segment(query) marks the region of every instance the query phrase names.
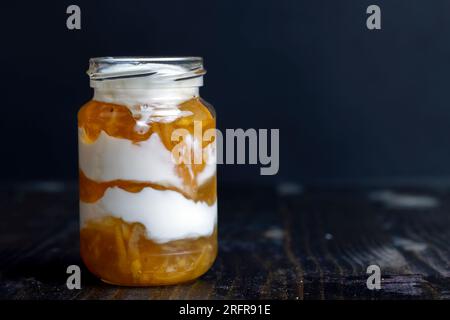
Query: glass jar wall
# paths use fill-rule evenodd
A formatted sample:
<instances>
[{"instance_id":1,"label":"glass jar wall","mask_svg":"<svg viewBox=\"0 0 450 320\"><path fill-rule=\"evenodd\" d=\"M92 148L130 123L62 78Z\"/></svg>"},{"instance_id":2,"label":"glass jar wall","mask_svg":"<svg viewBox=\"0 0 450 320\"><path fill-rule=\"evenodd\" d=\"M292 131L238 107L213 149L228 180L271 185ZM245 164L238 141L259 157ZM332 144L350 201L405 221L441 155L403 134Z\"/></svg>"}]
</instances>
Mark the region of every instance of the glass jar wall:
<instances>
[{"instance_id":1,"label":"glass jar wall","mask_svg":"<svg viewBox=\"0 0 450 320\"><path fill-rule=\"evenodd\" d=\"M78 116L79 150L80 210L80 244L82 258L89 270L105 282L122 285L162 285L179 283L195 279L207 271L213 263L217 253L217 210L215 145L214 136L205 139L205 133L215 129L215 114L212 108L199 97L199 90L205 73L201 58L95 58L90 61L89 74L95 97L80 109Z\"/></svg>"}]
</instances>

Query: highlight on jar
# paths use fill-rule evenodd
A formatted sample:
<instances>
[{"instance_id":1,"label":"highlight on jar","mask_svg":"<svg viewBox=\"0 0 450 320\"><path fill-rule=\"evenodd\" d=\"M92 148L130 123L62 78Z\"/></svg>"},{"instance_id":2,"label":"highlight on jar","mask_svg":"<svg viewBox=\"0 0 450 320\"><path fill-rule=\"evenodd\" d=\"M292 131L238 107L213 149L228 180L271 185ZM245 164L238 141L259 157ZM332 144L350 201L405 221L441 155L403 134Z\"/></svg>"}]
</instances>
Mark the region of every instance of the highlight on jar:
<instances>
[{"instance_id":1,"label":"highlight on jar","mask_svg":"<svg viewBox=\"0 0 450 320\"><path fill-rule=\"evenodd\" d=\"M112 284L138 286L177 284L198 278L212 266L217 254L216 137L206 140L193 133L199 125L203 132L215 129L215 113L212 107L199 97L199 88L203 83L204 70L202 58L196 57L162 58L120 58L91 58L88 73L94 93L93 99L85 104L78 112L80 205L80 249L83 262L92 273L104 281Z\"/></svg>"}]
</instances>

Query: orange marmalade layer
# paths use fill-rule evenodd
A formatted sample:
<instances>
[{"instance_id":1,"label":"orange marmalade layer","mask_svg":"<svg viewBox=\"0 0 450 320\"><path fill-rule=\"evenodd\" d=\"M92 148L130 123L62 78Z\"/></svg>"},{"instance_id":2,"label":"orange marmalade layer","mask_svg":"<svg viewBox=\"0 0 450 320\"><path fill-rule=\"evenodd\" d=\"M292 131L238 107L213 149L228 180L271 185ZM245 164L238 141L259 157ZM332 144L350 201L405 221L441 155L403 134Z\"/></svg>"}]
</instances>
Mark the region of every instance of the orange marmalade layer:
<instances>
[{"instance_id":1,"label":"orange marmalade layer","mask_svg":"<svg viewBox=\"0 0 450 320\"><path fill-rule=\"evenodd\" d=\"M210 206L214 204L216 200L216 177L215 175L206 182L200 186L195 188L185 188L185 190L181 190L175 187L166 187L153 183L142 182L122 180L116 180L105 182L97 182L88 178L80 169L79 172L80 200L87 203L93 203L102 198L107 188L118 187L128 192L138 193L144 188L149 187L158 190L170 190L179 192L187 198L196 202L201 201L205 202Z\"/></svg>"},{"instance_id":2,"label":"orange marmalade layer","mask_svg":"<svg viewBox=\"0 0 450 320\"><path fill-rule=\"evenodd\" d=\"M197 278L207 271L213 263L217 254L217 235L215 231L211 236L192 239L184 239L161 244L155 243L147 238L144 226L138 223L127 223L120 219L111 217L107 217L100 220L94 220L87 223L85 227L81 229L81 238L80 247L83 260L89 270L94 274L106 282L119 285L131 285L135 286L146 285L166 285L184 282Z\"/></svg>"},{"instance_id":3,"label":"orange marmalade layer","mask_svg":"<svg viewBox=\"0 0 450 320\"><path fill-rule=\"evenodd\" d=\"M145 227L139 223L128 223L118 218L108 216L101 219L87 220L81 229L81 255L90 271L107 282L122 285L159 285L179 283L196 278L208 270L217 255L217 237L215 231L211 236L178 240L162 243L157 243L147 238ZM80 139L86 143L92 143L98 138L101 131L115 138L127 139L137 144L148 139L153 134L157 134L169 152L180 142L171 140L172 132L177 129L186 129L194 139L194 122L201 123L202 132L216 127L214 117L202 101L196 97L177 106L179 110L184 112L184 116L168 123L154 118L146 131L136 130L137 122L143 117L134 115L127 106L95 101L90 101L79 110L78 117L78 127L82 129ZM169 190L178 192L188 199L196 202L200 201L212 206L216 201L216 179L215 175L201 185L197 185L197 177L205 168L207 159L203 158L199 164L174 164L176 173L183 180L183 187L179 188L148 182L124 180L102 181L95 181L86 176L82 170L79 171L80 187L80 200L87 203L93 203L101 199L108 188L118 187L128 192L139 193L145 188L151 188L162 191ZM203 148L213 141L197 141Z\"/></svg>"}]
</instances>

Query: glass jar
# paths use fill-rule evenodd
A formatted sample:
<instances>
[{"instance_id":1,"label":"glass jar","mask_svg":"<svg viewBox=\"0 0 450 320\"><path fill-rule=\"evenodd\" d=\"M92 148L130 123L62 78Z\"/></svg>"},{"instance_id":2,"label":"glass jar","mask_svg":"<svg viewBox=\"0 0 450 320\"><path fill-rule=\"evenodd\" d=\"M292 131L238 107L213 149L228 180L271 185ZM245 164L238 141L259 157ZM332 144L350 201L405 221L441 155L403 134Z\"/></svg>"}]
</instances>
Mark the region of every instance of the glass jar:
<instances>
[{"instance_id":1,"label":"glass jar","mask_svg":"<svg viewBox=\"0 0 450 320\"><path fill-rule=\"evenodd\" d=\"M104 281L113 284L138 286L175 284L195 279L207 271L214 262L217 252L217 216L215 138L215 114L213 109L199 97L199 88L203 83L204 69L202 59L195 57L165 58L106 58L91 58L88 73L95 96L78 111L80 204L80 247L82 259L90 271Z\"/></svg>"}]
</instances>

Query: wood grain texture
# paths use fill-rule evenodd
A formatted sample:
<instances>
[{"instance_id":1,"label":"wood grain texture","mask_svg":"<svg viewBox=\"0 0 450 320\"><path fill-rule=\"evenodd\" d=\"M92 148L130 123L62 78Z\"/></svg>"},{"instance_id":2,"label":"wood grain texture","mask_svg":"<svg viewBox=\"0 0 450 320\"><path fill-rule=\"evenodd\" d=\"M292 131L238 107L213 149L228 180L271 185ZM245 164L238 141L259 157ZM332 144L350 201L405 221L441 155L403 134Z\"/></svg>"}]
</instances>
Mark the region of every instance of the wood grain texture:
<instances>
[{"instance_id":1,"label":"wood grain texture","mask_svg":"<svg viewBox=\"0 0 450 320\"><path fill-rule=\"evenodd\" d=\"M0 228L0 299L450 299L450 193L440 190L342 190L267 188L254 186L223 188L219 191L219 255L212 269L200 279L187 284L165 287L138 288L118 287L102 283L85 269L79 257L78 204L75 185L38 183L2 188L0 194L2 221ZM82 266L82 290L68 290L65 284L67 265L76 264ZM381 267L383 278L381 290L371 291L366 288L366 267L374 263Z\"/></svg>"}]
</instances>

